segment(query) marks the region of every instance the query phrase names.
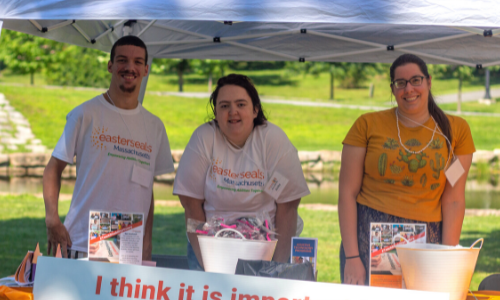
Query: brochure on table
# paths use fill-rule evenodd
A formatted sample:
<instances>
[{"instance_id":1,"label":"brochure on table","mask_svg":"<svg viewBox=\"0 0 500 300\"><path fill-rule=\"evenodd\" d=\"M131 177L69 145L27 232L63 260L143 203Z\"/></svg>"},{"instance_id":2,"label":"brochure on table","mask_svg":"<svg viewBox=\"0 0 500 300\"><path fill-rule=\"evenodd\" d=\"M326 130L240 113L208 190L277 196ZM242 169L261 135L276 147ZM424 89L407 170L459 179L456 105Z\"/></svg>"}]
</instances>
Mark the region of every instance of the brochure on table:
<instances>
[{"instance_id":1,"label":"brochure on table","mask_svg":"<svg viewBox=\"0 0 500 300\"><path fill-rule=\"evenodd\" d=\"M312 238L292 237L291 254L291 264L297 264L302 263L308 260L313 266L313 271L316 275L317 259L317 254L318 238Z\"/></svg>"},{"instance_id":2,"label":"brochure on table","mask_svg":"<svg viewBox=\"0 0 500 300\"><path fill-rule=\"evenodd\" d=\"M144 215L140 213L99 211L89 211L89 241L88 246L89 260L124 264L131 264L142 265L142 253L144 229L143 223Z\"/></svg>"},{"instance_id":3,"label":"brochure on table","mask_svg":"<svg viewBox=\"0 0 500 300\"><path fill-rule=\"evenodd\" d=\"M272 278L224 274L165 268L159 268L122 264L106 264L90 261L59 259L48 257L40 257L38 264L34 287L34 300L64 300L145 299L168 300L291 300L321 300L325 299L350 300L390 300L394 299L417 300L449 300L449 293L425 292L421 291L370 287Z\"/></svg>"},{"instance_id":4,"label":"brochure on table","mask_svg":"<svg viewBox=\"0 0 500 300\"><path fill-rule=\"evenodd\" d=\"M370 248L371 252L370 257L370 269L369 273L370 277L369 281L371 286L382 287L401 288L405 288L401 267L397 254L395 246L400 243L406 244L405 238L409 243L426 243L426 224L390 223L370 223Z\"/></svg>"}]
</instances>

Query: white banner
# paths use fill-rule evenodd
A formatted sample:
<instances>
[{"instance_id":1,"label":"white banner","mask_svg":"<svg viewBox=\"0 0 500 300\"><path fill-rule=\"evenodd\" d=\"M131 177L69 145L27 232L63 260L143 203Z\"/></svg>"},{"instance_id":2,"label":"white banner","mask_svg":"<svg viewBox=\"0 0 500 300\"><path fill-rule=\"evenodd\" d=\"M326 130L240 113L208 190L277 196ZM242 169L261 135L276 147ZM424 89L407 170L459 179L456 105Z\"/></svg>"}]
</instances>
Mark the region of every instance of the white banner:
<instances>
[{"instance_id":1,"label":"white banner","mask_svg":"<svg viewBox=\"0 0 500 300\"><path fill-rule=\"evenodd\" d=\"M130 299L183 300L318 300L322 299L351 300L387 300L394 299L417 300L449 300L449 294L417 291L324 283L235 275L218 274L195 271L148 267L132 265L125 265L46 257L39 257L37 265L37 269L34 287L34 300L81 300Z\"/></svg>"}]
</instances>

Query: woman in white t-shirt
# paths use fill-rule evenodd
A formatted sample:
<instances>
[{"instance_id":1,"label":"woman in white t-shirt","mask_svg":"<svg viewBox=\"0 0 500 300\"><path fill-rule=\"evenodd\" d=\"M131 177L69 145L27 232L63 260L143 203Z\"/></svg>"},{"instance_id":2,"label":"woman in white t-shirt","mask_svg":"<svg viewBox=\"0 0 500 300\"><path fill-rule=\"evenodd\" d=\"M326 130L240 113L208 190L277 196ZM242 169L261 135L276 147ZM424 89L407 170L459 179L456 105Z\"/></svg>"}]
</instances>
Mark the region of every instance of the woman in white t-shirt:
<instances>
[{"instance_id":1,"label":"woman in white t-shirt","mask_svg":"<svg viewBox=\"0 0 500 300\"><path fill-rule=\"evenodd\" d=\"M217 86L210 98L210 102L214 116L213 120L198 127L193 134L182 156L176 176L173 194L178 195L185 210L185 217L205 222L213 216L223 217L227 220L244 216L249 216L262 212L267 212L274 223L278 235L278 242L273 261L288 262L290 251L291 237L297 234L297 209L301 198L310 193L306 184L296 149L281 129L267 120L263 112L258 94L250 79L243 75L231 74L218 80ZM201 255L196 234L188 233L188 261L191 269L203 269ZM266 187L271 178L280 187L274 192L267 192Z\"/></svg>"}]
</instances>

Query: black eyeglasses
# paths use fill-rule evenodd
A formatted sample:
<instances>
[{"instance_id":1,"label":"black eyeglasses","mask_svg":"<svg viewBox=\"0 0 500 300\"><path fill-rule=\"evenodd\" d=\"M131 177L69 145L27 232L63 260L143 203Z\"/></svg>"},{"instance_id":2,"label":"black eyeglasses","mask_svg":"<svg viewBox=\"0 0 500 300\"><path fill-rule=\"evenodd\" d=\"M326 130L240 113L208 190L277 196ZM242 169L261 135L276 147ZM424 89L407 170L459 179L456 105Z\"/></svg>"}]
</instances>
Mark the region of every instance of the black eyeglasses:
<instances>
[{"instance_id":1,"label":"black eyeglasses","mask_svg":"<svg viewBox=\"0 0 500 300\"><path fill-rule=\"evenodd\" d=\"M408 82L413 86L420 86L422 83L424 78L428 78L424 76L415 76L409 79L410 80L400 79L396 80L391 83L396 89L402 89L406 87Z\"/></svg>"}]
</instances>

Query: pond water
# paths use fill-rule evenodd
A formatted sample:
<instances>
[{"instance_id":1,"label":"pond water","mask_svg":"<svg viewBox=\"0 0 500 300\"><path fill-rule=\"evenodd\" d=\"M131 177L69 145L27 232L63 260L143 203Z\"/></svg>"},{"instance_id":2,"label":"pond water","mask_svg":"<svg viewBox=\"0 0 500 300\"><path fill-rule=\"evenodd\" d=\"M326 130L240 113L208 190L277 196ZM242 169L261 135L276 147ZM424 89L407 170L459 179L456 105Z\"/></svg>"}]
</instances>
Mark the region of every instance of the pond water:
<instances>
[{"instance_id":1,"label":"pond water","mask_svg":"<svg viewBox=\"0 0 500 300\"><path fill-rule=\"evenodd\" d=\"M489 209L500 209L500 186L495 186L487 182L480 182L473 180L468 180L466 188L466 208ZM321 182L312 182L308 183L311 194L303 198L301 203L313 203L334 204L338 204L338 181L325 181ZM13 178L9 180L0 180L0 193L42 193L42 178ZM154 191L155 199L170 200L178 200L177 196L172 195L173 186L169 184L154 182ZM74 181L70 180L63 180L61 186L61 193L66 194L72 194L74 186Z\"/></svg>"}]
</instances>

